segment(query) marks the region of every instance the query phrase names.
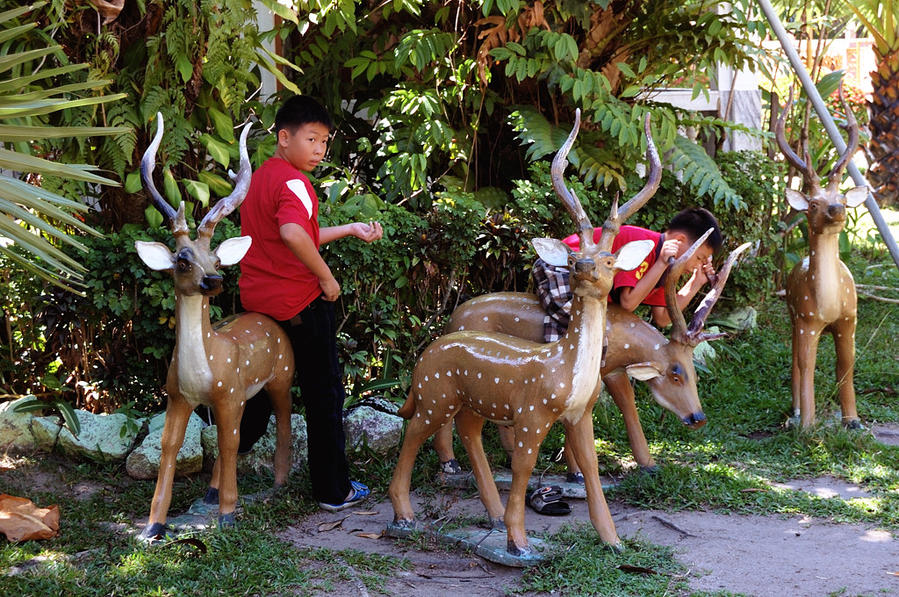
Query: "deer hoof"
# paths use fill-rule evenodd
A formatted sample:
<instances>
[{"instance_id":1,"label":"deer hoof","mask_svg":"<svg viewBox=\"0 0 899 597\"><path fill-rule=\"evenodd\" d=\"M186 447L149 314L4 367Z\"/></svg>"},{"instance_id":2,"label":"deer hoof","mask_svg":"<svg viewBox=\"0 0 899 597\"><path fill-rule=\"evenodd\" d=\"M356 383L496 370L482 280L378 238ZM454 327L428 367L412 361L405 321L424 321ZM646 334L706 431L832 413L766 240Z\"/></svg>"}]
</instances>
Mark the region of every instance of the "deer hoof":
<instances>
[{"instance_id":1,"label":"deer hoof","mask_svg":"<svg viewBox=\"0 0 899 597\"><path fill-rule=\"evenodd\" d=\"M235 514L233 512L225 514L221 514L218 518L218 524L219 528L232 528L236 526Z\"/></svg>"},{"instance_id":2,"label":"deer hoof","mask_svg":"<svg viewBox=\"0 0 899 597\"><path fill-rule=\"evenodd\" d=\"M158 523L147 524L138 537L141 541L148 542L152 542L160 540L172 535L171 531L165 524L156 522Z\"/></svg>"},{"instance_id":3,"label":"deer hoof","mask_svg":"<svg viewBox=\"0 0 899 597\"><path fill-rule=\"evenodd\" d=\"M865 427L857 417L852 419L844 420L843 425L849 430L865 430Z\"/></svg>"},{"instance_id":4,"label":"deer hoof","mask_svg":"<svg viewBox=\"0 0 899 597\"><path fill-rule=\"evenodd\" d=\"M209 487L203 499L203 502L208 505L214 505L218 506L219 502L219 492L218 488Z\"/></svg>"},{"instance_id":5,"label":"deer hoof","mask_svg":"<svg viewBox=\"0 0 899 597\"><path fill-rule=\"evenodd\" d=\"M607 544L607 547L613 552L617 554L622 554L625 550L624 545L619 541Z\"/></svg>"},{"instance_id":6,"label":"deer hoof","mask_svg":"<svg viewBox=\"0 0 899 597\"><path fill-rule=\"evenodd\" d=\"M507 543L507 551L512 555L518 557L525 557L530 556L531 552L530 548L526 545L522 547L517 546L513 540L509 539Z\"/></svg>"},{"instance_id":7,"label":"deer hoof","mask_svg":"<svg viewBox=\"0 0 899 597\"><path fill-rule=\"evenodd\" d=\"M651 464L653 465L640 466L640 471L644 474L649 476L653 476L657 475L660 471L660 467L655 464Z\"/></svg>"},{"instance_id":8,"label":"deer hoof","mask_svg":"<svg viewBox=\"0 0 899 597\"><path fill-rule=\"evenodd\" d=\"M506 527L503 518L491 518L490 521L490 529L500 531L505 531Z\"/></svg>"}]
</instances>

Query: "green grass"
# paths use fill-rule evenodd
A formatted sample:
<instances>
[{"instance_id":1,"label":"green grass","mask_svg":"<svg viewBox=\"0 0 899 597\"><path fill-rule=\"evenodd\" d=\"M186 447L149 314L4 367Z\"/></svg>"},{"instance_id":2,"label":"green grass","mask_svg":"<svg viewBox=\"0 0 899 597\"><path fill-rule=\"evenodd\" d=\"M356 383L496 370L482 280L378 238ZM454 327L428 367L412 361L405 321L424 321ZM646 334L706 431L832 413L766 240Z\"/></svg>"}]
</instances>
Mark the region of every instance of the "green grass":
<instances>
[{"instance_id":1,"label":"green grass","mask_svg":"<svg viewBox=\"0 0 899 597\"><path fill-rule=\"evenodd\" d=\"M608 497L642 508L715 511L751 514L802 514L843 522L863 522L899 532L899 448L878 444L868 431L845 431L832 419L837 409L833 345L829 336L821 340L817 365L816 390L819 425L807 431L783 427L790 410L790 326L782 299L770 297L759 309L759 328L717 343L718 356L700 377L700 395L709 424L693 432L653 402L643 384L637 384L640 418L660 470L656 475L628 474L634 467L620 413L610 404L600 404L594 414L601 472L624 476ZM235 530L196 533L206 552L187 544L143 546L122 531L147 514L154 483L129 479L122 465L74 464L57 457L38 456L5 461L11 467L0 475L0 492L26 496L41 505L59 503L63 513L63 535L47 541L16 544L0 541L0 571L40 556L46 560L26 573L0 577L0 593L7 595L143 595L222 594L233 595L326 593L339 584L362 582L371 593L383 592L386 580L409 564L405 559L351 551L335 552L325 549L299 549L277 538L277 532L316 509L305 474L295 474L277 500L247 505ZM685 572L668 549L639 540L626 540L627 551L619 555L604 548L591 528L584 525L566 528L550 540L559 550L547 565L526 571L513 591L556 591L568 595L648 595L689 594ZM860 299L855 383L863 423L899 422L898 306ZM872 496L864 499L820 498L804 492L776 489L771 482L828 476L857 484ZM899 287L899 273L884 252L867 247L849 262L858 283ZM413 486L425 495L422 515L440 516L445 495L431 483L438 464L433 451L424 448L414 471ZM385 496L396 456L354 455L352 476L371 485L377 495ZM206 476L176 481L171 512L181 512L204 491ZM561 431L555 428L544 444L536 470L558 472L565 470L554 458L562 443ZM494 466L508 465L492 426L485 428L485 443ZM241 494L269 488L271 476L242 477ZM87 499L76 499L76 487L87 481L98 489ZM33 479L42 474L61 483L33 486ZM435 549L425 543L410 541L404 547ZM457 456L465 463L464 449L457 445Z\"/></svg>"}]
</instances>

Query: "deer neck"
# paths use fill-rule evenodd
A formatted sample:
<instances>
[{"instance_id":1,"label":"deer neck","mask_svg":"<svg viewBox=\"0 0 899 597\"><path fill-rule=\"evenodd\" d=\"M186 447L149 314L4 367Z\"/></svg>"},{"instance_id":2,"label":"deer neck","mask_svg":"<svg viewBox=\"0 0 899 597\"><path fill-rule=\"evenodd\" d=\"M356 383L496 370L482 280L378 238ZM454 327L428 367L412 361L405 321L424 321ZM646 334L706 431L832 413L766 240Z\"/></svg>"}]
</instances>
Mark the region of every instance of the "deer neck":
<instances>
[{"instance_id":1,"label":"deer neck","mask_svg":"<svg viewBox=\"0 0 899 597\"><path fill-rule=\"evenodd\" d=\"M605 329L606 301L588 296L580 296L575 293L571 307L571 318L567 332L559 341L563 354L567 352L571 367L570 371L571 389L563 415L574 424L579 418L594 394L600 374L602 355L602 345Z\"/></svg>"},{"instance_id":2,"label":"deer neck","mask_svg":"<svg viewBox=\"0 0 899 597\"><path fill-rule=\"evenodd\" d=\"M814 296L818 311L825 320L834 320L839 317L841 310L840 296L841 262L839 258L838 233L811 234L809 241L810 246L808 280L809 287Z\"/></svg>"},{"instance_id":3,"label":"deer neck","mask_svg":"<svg viewBox=\"0 0 899 597\"><path fill-rule=\"evenodd\" d=\"M207 340L211 338L212 332L208 309L209 298L201 295L176 295L176 333L175 362L177 366L177 377L179 389L183 397L193 404L207 403L213 377L207 352Z\"/></svg>"}]
</instances>

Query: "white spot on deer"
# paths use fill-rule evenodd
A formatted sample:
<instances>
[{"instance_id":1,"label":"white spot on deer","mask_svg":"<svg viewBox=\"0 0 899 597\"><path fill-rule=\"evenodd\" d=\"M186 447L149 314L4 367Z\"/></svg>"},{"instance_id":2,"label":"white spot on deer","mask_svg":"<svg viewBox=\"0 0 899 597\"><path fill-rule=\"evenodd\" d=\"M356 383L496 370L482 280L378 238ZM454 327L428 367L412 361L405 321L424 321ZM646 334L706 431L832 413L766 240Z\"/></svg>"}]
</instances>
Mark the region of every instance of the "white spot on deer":
<instances>
[{"instance_id":1,"label":"white spot on deer","mask_svg":"<svg viewBox=\"0 0 899 597\"><path fill-rule=\"evenodd\" d=\"M542 399L543 404L548 404L548 400L545 398Z\"/></svg>"},{"instance_id":2,"label":"white spot on deer","mask_svg":"<svg viewBox=\"0 0 899 597\"><path fill-rule=\"evenodd\" d=\"M239 431L235 428L233 431L233 434L236 435L237 435L237 431Z\"/></svg>"},{"instance_id":3,"label":"white spot on deer","mask_svg":"<svg viewBox=\"0 0 899 597\"><path fill-rule=\"evenodd\" d=\"M230 391L228 392L233 394L234 392L234 388L232 387L228 390Z\"/></svg>"},{"instance_id":4,"label":"white spot on deer","mask_svg":"<svg viewBox=\"0 0 899 597\"><path fill-rule=\"evenodd\" d=\"M217 383L217 387L222 387L223 384L222 381L218 381Z\"/></svg>"},{"instance_id":5,"label":"white spot on deer","mask_svg":"<svg viewBox=\"0 0 899 597\"><path fill-rule=\"evenodd\" d=\"M504 407L506 410L510 410L510 406L509 404L505 404Z\"/></svg>"},{"instance_id":6,"label":"white spot on deer","mask_svg":"<svg viewBox=\"0 0 899 597\"><path fill-rule=\"evenodd\" d=\"M635 323L631 322L629 325L630 328L634 328L635 327Z\"/></svg>"},{"instance_id":7,"label":"white spot on deer","mask_svg":"<svg viewBox=\"0 0 899 597\"><path fill-rule=\"evenodd\" d=\"M840 338L842 337L842 334L841 333L837 333L837 337Z\"/></svg>"},{"instance_id":8,"label":"white spot on deer","mask_svg":"<svg viewBox=\"0 0 899 597\"><path fill-rule=\"evenodd\" d=\"M290 368L287 366L285 366L284 369L286 371Z\"/></svg>"},{"instance_id":9,"label":"white spot on deer","mask_svg":"<svg viewBox=\"0 0 899 597\"><path fill-rule=\"evenodd\" d=\"M484 316L482 320L486 322L489 321L489 317L488 316Z\"/></svg>"},{"instance_id":10,"label":"white spot on deer","mask_svg":"<svg viewBox=\"0 0 899 597\"><path fill-rule=\"evenodd\" d=\"M517 409L517 413L522 413L522 407L520 407Z\"/></svg>"},{"instance_id":11,"label":"white spot on deer","mask_svg":"<svg viewBox=\"0 0 899 597\"><path fill-rule=\"evenodd\" d=\"M630 345L627 343L624 344L624 349L626 350L630 348Z\"/></svg>"},{"instance_id":12,"label":"white spot on deer","mask_svg":"<svg viewBox=\"0 0 899 597\"><path fill-rule=\"evenodd\" d=\"M209 356L209 360L212 361L214 359L214 355L210 354Z\"/></svg>"},{"instance_id":13,"label":"white spot on deer","mask_svg":"<svg viewBox=\"0 0 899 597\"><path fill-rule=\"evenodd\" d=\"M530 380L525 379L524 381L525 385L528 385L529 381Z\"/></svg>"},{"instance_id":14,"label":"white spot on deer","mask_svg":"<svg viewBox=\"0 0 899 597\"><path fill-rule=\"evenodd\" d=\"M565 388L565 384L564 382L560 382L559 384L559 388L561 389Z\"/></svg>"},{"instance_id":15,"label":"white spot on deer","mask_svg":"<svg viewBox=\"0 0 899 597\"><path fill-rule=\"evenodd\" d=\"M278 357L278 359L282 359L283 358L283 354L279 354Z\"/></svg>"},{"instance_id":16,"label":"white spot on deer","mask_svg":"<svg viewBox=\"0 0 899 597\"><path fill-rule=\"evenodd\" d=\"M270 348L267 348L266 351L268 353L272 352L271 351Z\"/></svg>"},{"instance_id":17,"label":"white spot on deer","mask_svg":"<svg viewBox=\"0 0 899 597\"><path fill-rule=\"evenodd\" d=\"M204 303L202 307L203 309L207 309L208 308L208 304L206 304Z\"/></svg>"},{"instance_id":18,"label":"white spot on deer","mask_svg":"<svg viewBox=\"0 0 899 597\"><path fill-rule=\"evenodd\" d=\"M809 300L809 298L810 297L806 296L805 295L804 300L808 301L806 300Z\"/></svg>"},{"instance_id":19,"label":"white spot on deer","mask_svg":"<svg viewBox=\"0 0 899 597\"><path fill-rule=\"evenodd\" d=\"M455 408L455 406L453 405L449 405L449 409L452 410L456 409Z\"/></svg>"},{"instance_id":20,"label":"white spot on deer","mask_svg":"<svg viewBox=\"0 0 899 597\"><path fill-rule=\"evenodd\" d=\"M515 322L519 322L520 320L520 319L517 315L514 319Z\"/></svg>"},{"instance_id":21,"label":"white spot on deer","mask_svg":"<svg viewBox=\"0 0 899 597\"><path fill-rule=\"evenodd\" d=\"M564 365L565 364L565 360L563 359L561 359L560 362L561 365Z\"/></svg>"},{"instance_id":22,"label":"white spot on deer","mask_svg":"<svg viewBox=\"0 0 899 597\"><path fill-rule=\"evenodd\" d=\"M500 378L496 377L494 378L495 384L499 384L500 380Z\"/></svg>"},{"instance_id":23,"label":"white spot on deer","mask_svg":"<svg viewBox=\"0 0 899 597\"><path fill-rule=\"evenodd\" d=\"M231 363L232 361L232 360L229 356L226 360L227 363Z\"/></svg>"},{"instance_id":24,"label":"white spot on deer","mask_svg":"<svg viewBox=\"0 0 899 597\"><path fill-rule=\"evenodd\" d=\"M444 398L446 398L446 394L444 392L442 395L442 398L446 399Z\"/></svg>"},{"instance_id":25,"label":"white spot on deer","mask_svg":"<svg viewBox=\"0 0 899 597\"><path fill-rule=\"evenodd\" d=\"M445 416L447 418L451 417L450 416L450 413L446 413Z\"/></svg>"},{"instance_id":26,"label":"white spot on deer","mask_svg":"<svg viewBox=\"0 0 899 597\"><path fill-rule=\"evenodd\" d=\"M815 316L815 312L811 311L808 314L809 317L813 317Z\"/></svg>"},{"instance_id":27,"label":"white spot on deer","mask_svg":"<svg viewBox=\"0 0 899 597\"><path fill-rule=\"evenodd\" d=\"M238 368L240 367L236 368L236 373L240 373L240 368Z\"/></svg>"},{"instance_id":28,"label":"white spot on deer","mask_svg":"<svg viewBox=\"0 0 899 597\"><path fill-rule=\"evenodd\" d=\"M270 337L270 333L269 332L265 332L266 337Z\"/></svg>"},{"instance_id":29,"label":"white spot on deer","mask_svg":"<svg viewBox=\"0 0 899 597\"><path fill-rule=\"evenodd\" d=\"M417 387L419 388L417 389L422 389L422 385L420 382Z\"/></svg>"},{"instance_id":30,"label":"white spot on deer","mask_svg":"<svg viewBox=\"0 0 899 597\"><path fill-rule=\"evenodd\" d=\"M428 419L426 419L425 422L426 425L429 425L430 424L430 420Z\"/></svg>"},{"instance_id":31,"label":"white spot on deer","mask_svg":"<svg viewBox=\"0 0 899 597\"><path fill-rule=\"evenodd\" d=\"M430 409L428 409L427 412L429 415L433 414L433 411Z\"/></svg>"},{"instance_id":32,"label":"white spot on deer","mask_svg":"<svg viewBox=\"0 0 899 597\"><path fill-rule=\"evenodd\" d=\"M552 368L551 371L551 373L555 373L556 372L556 368Z\"/></svg>"},{"instance_id":33,"label":"white spot on deer","mask_svg":"<svg viewBox=\"0 0 899 597\"><path fill-rule=\"evenodd\" d=\"M532 405L529 406L529 411L533 411L535 407Z\"/></svg>"},{"instance_id":34,"label":"white spot on deer","mask_svg":"<svg viewBox=\"0 0 899 597\"><path fill-rule=\"evenodd\" d=\"M532 454L532 449L529 448L527 451L528 454Z\"/></svg>"},{"instance_id":35,"label":"white spot on deer","mask_svg":"<svg viewBox=\"0 0 899 597\"><path fill-rule=\"evenodd\" d=\"M482 378L482 373L480 372L477 373L477 378L480 379Z\"/></svg>"},{"instance_id":36,"label":"white spot on deer","mask_svg":"<svg viewBox=\"0 0 899 597\"><path fill-rule=\"evenodd\" d=\"M539 435L540 434L542 430L538 428L535 431L535 433Z\"/></svg>"},{"instance_id":37,"label":"white spot on deer","mask_svg":"<svg viewBox=\"0 0 899 597\"><path fill-rule=\"evenodd\" d=\"M525 433L526 431L527 433L528 429L527 427L523 427L522 429Z\"/></svg>"},{"instance_id":38,"label":"white spot on deer","mask_svg":"<svg viewBox=\"0 0 899 597\"><path fill-rule=\"evenodd\" d=\"M814 336L815 335L815 331L813 329L811 332L810 330L810 335Z\"/></svg>"},{"instance_id":39,"label":"white spot on deer","mask_svg":"<svg viewBox=\"0 0 899 597\"><path fill-rule=\"evenodd\" d=\"M281 342L281 338L277 338L277 343L280 343Z\"/></svg>"},{"instance_id":40,"label":"white spot on deer","mask_svg":"<svg viewBox=\"0 0 899 597\"><path fill-rule=\"evenodd\" d=\"M244 330L246 334L250 334L251 333L250 330L246 329L248 330Z\"/></svg>"},{"instance_id":41,"label":"white spot on deer","mask_svg":"<svg viewBox=\"0 0 899 597\"><path fill-rule=\"evenodd\" d=\"M569 349L572 350L574 349L574 345L573 344L569 344Z\"/></svg>"},{"instance_id":42,"label":"white spot on deer","mask_svg":"<svg viewBox=\"0 0 899 597\"><path fill-rule=\"evenodd\" d=\"M451 377L452 376L452 372L449 370L447 370L446 373L447 377Z\"/></svg>"},{"instance_id":43,"label":"white spot on deer","mask_svg":"<svg viewBox=\"0 0 899 597\"><path fill-rule=\"evenodd\" d=\"M800 335L803 335L804 333L804 329L799 328L801 329L799 331Z\"/></svg>"},{"instance_id":44,"label":"white spot on deer","mask_svg":"<svg viewBox=\"0 0 899 597\"><path fill-rule=\"evenodd\" d=\"M660 347L660 343L659 345L658 343L654 345L654 350L658 351Z\"/></svg>"},{"instance_id":45,"label":"white spot on deer","mask_svg":"<svg viewBox=\"0 0 899 597\"><path fill-rule=\"evenodd\" d=\"M551 399L554 400L555 400L557 396L555 395L557 394L553 393L551 395Z\"/></svg>"},{"instance_id":46,"label":"white spot on deer","mask_svg":"<svg viewBox=\"0 0 899 597\"><path fill-rule=\"evenodd\" d=\"M251 348L249 349L254 349L254 343L250 343L249 347Z\"/></svg>"},{"instance_id":47,"label":"white spot on deer","mask_svg":"<svg viewBox=\"0 0 899 597\"><path fill-rule=\"evenodd\" d=\"M813 280L815 279L815 275L811 275L811 279Z\"/></svg>"},{"instance_id":48,"label":"white spot on deer","mask_svg":"<svg viewBox=\"0 0 899 597\"><path fill-rule=\"evenodd\" d=\"M518 445L519 448L523 447L523 442L519 442Z\"/></svg>"},{"instance_id":49,"label":"white spot on deer","mask_svg":"<svg viewBox=\"0 0 899 597\"><path fill-rule=\"evenodd\" d=\"M258 383L259 379L257 376L254 380L254 383Z\"/></svg>"},{"instance_id":50,"label":"white spot on deer","mask_svg":"<svg viewBox=\"0 0 899 597\"><path fill-rule=\"evenodd\" d=\"M205 337L210 338L211 336L211 332L207 332L207 336Z\"/></svg>"},{"instance_id":51,"label":"white spot on deer","mask_svg":"<svg viewBox=\"0 0 899 597\"><path fill-rule=\"evenodd\" d=\"M245 365L249 366L250 365L250 361L248 360L246 360Z\"/></svg>"},{"instance_id":52,"label":"white spot on deer","mask_svg":"<svg viewBox=\"0 0 899 597\"><path fill-rule=\"evenodd\" d=\"M513 379L509 379L509 384L513 384L514 382L514 380Z\"/></svg>"},{"instance_id":53,"label":"white spot on deer","mask_svg":"<svg viewBox=\"0 0 899 597\"><path fill-rule=\"evenodd\" d=\"M465 329L465 326L463 325L459 327L460 332L461 331Z\"/></svg>"}]
</instances>

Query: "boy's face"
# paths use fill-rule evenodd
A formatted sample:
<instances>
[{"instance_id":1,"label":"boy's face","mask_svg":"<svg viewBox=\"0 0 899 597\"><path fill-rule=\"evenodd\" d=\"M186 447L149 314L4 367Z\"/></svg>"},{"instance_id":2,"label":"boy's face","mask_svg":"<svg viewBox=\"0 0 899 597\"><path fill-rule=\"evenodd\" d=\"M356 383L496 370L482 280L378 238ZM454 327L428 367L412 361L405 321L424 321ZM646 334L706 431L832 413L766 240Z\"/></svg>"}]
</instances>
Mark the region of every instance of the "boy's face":
<instances>
[{"instance_id":1,"label":"boy's face","mask_svg":"<svg viewBox=\"0 0 899 597\"><path fill-rule=\"evenodd\" d=\"M292 166L301 171L310 172L321 162L326 153L330 129L322 123L306 123L296 128L293 133L286 129L278 130L278 155L289 162Z\"/></svg>"},{"instance_id":2,"label":"boy's face","mask_svg":"<svg viewBox=\"0 0 899 597\"><path fill-rule=\"evenodd\" d=\"M711 246L706 242L697 249L686 265L685 272L693 271L699 268L705 263L709 261L713 254ZM693 243L686 238L679 243L677 257L678 258L683 255L690 247Z\"/></svg>"}]
</instances>

